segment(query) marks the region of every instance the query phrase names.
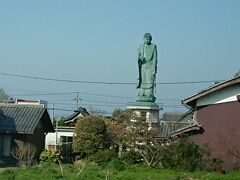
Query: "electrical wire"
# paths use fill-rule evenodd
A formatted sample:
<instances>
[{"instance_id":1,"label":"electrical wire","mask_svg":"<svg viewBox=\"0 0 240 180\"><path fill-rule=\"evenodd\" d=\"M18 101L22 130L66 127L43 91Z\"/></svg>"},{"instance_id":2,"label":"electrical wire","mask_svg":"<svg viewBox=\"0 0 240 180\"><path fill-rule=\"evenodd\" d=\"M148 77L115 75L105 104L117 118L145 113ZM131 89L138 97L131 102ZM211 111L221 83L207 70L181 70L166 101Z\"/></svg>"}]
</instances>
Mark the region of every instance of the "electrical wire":
<instances>
[{"instance_id":1,"label":"electrical wire","mask_svg":"<svg viewBox=\"0 0 240 180\"><path fill-rule=\"evenodd\" d=\"M15 74L7 73L0 72L0 75L7 76L22 78L32 79L39 80L53 81L58 82L75 83L90 84L94 84L111 85L135 85L138 83L128 82L115 82L97 81L92 81L74 80L63 79L51 78L47 78L36 76L31 76ZM203 80L201 81L192 81L174 82L158 82L155 84L168 85L173 85L190 84L197 84L208 83L212 83L224 81L225 80Z\"/></svg>"}]
</instances>

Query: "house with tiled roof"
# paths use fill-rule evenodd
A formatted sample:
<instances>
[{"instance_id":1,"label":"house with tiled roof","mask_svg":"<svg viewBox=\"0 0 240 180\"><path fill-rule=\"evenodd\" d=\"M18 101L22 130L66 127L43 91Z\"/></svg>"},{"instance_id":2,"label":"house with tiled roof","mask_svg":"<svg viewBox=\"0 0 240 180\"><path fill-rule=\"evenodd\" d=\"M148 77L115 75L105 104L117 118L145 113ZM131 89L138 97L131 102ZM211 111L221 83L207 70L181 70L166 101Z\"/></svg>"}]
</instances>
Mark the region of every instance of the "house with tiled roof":
<instances>
[{"instance_id":1,"label":"house with tiled roof","mask_svg":"<svg viewBox=\"0 0 240 180\"><path fill-rule=\"evenodd\" d=\"M174 121L163 118L163 119L160 123L160 134L158 138L165 139L172 139L182 134L189 134L198 133L201 126L198 124L194 118L194 111L192 110L190 110L180 116L177 120L174 120ZM170 119L175 119L175 117L173 118L171 117ZM192 132L195 130L196 130L196 132Z\"/></svg>"},{"instance_id":2,"label":"house with tiled roof","mask_svg":"<svg viewBox=\"0 0 240 180\"><path fill-rule=\"evenodd\" d=\"M55 130L56 131L52 133L48 133L46 137L46 142L45 147L46 149L50 149L54 151L58 149L58 147L62 145L63 144L72 144L73 142L74 131L75 127L74 126L78 119L82 117L88 116L90 115L85 108L81 107L80 107L76 110L73 111L75 112L64 119L64 123L68 126L56 126Z\"/></svg>"},{"instance_id":3,"label":"house with tiled roof","mask_svg":"<svg viewBox=\"0 0 240 180\"><path fill-rule=\"evenodd\" d=\"M207 143L211 151L211 157L214 159L224 160L223 168L230 169L240 165L240 156L236 155L240 153L240 130L239 132L240 124L240 76L236 76L229 80L216 84L193 95L182 100L182 103L192 109L193 113L192 117L195 123L193 126L187 126L181 129L179 129L175 132L175 136L179 134L194 131L198 132L193 134L189 139L200 145Z\"/></svg>"},{"instance_id":4,"label":"house with tiled roof","mask_svg":"<svg viewBox=\"0 0 240 180\"><path fill-rule=\"evenodd\" d=\"M47 109L41 105L31 105L9 104L0 104L0 157L11 157L12 150L18 145L28 143L35 147L37 151L35 156L38 157L41 152L44 148L45 144L45 137L48 132L55 132L49 116Z\"/></svg>"}]
</instances>

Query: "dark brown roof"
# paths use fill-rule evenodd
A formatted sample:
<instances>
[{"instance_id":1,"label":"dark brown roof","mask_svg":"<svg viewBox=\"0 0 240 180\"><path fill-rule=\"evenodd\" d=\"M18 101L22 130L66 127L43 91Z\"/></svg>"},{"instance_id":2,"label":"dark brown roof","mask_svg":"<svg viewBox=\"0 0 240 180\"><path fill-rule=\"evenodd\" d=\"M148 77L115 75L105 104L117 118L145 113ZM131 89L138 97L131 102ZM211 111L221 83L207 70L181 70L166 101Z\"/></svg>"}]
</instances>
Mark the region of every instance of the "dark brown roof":
<instances>
[{"instance_id":1,"label":"dark brown roof","mask_svg":"<svg viewBox=\"0 0 240 180\"><path fill-rule=\"evenodd\" d=\"M67 117L66 118L64 121L64 123L73 123L75 121L79 114L82 114L85 118L85 116L89 116L90 115L85 108L80 107L76 110L75 110L73 114Z\"/></svg>"},{"instance_id":2,"label":"dark brown roof","mask_svg":"<svg viewBox=\"0 0 240 180\"><path fill-rule=\"evenodd\" d=\"M50 118L48 113L46 109L41 106L35 105L28 106L26 105L6 104L2 105L0 105L0 133L16 133L29 134L33 134L39 122L42 122L43 128L45 132L54 132L54 129Z\"/></svg>"},{"instance_id":3,"label":"dark brown roof","mask_svg":"<svg viewBox=\"0 0 240 180\"><path fill-rule=\"evenodd\" d=\"M232 85L240 83L240 76L236 76L238 77L235 77L231 79L220 83L210 87L206 89L183 100L182 101L183 104L187 104L188 105L193 106L195 105L195 101L199 98L209 94L216 91Z\"/></svg>"}]
</instances>

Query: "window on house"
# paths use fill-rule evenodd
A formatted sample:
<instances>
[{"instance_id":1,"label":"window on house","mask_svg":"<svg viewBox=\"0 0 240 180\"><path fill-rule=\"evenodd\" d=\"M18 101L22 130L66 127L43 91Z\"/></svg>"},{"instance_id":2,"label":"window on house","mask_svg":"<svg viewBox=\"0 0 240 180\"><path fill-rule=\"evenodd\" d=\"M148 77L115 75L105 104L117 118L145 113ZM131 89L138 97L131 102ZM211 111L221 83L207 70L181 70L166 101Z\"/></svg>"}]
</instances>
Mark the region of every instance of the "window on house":
<instances>
[{"instance_id":1,"label":"window on house","mask_svg":"<svg viewBox=\"0 0 240 180\"><path fill-rule=\"evenodd\" d=\"M69 136L60 136L60 143L63 144L72 144L73 140L73 137Z\"/></svg>"},{"instance_id":2,"label":"window on house","mask_svg":"<svg viewBox=\"0 0 240 180\"><path fill-rule=\"evenodd\" d=\"M10 156L10 152L11 140L11 136L9 135L0 135L0 156Z\"/></svg>"}]
</instances>

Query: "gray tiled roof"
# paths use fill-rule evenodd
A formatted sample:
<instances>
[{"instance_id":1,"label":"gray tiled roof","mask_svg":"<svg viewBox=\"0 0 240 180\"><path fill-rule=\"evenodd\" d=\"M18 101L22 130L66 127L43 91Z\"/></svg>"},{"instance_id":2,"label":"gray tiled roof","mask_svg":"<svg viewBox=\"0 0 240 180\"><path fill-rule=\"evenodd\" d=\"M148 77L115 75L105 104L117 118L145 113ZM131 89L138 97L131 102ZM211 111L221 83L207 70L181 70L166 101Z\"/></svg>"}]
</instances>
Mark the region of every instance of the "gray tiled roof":
<instances>
[{"instance_id":1,"label":"gray tiled roof","mask_svg":"<svg viewBox=\"0 0 240 180\"><path fill-rule=\"evenodd\" d=\"M41 106L34 105L30 106L22 105L7 104L5 105L0 105L0 133L16 133L33 134L36 128L40 121L42 122L43 128L46 132L54 132L54 130L48 113L46 109Z\"/></svg>"},{"instance_id":2,"label":"gray tiled roof","mask_svg":"<svg viewBox=\"0 0 240 180\"><path fill-rule=\"evenodd\" d=\"M160 138L168 138L173 136L175 132L184 128L186 128L192 126L194 124L196 124L195 120L193 119L193 115L194 111L193 110L189 110L184 114L176 121L161 121L160 128Z\"/></svg>"},{"instance_id":3,"label":"gray tiled roof","mask_svg":"<svg viewBox=\"0 0 240 180\"><path fill-rule=\"evenodd\" d=\"M73 114L67 117L66 116L65 123L70 123L74 122L76 118L77 118L79 114L82 114L84 117L90 115L85 108L80 107L76 110L75 110Z\"/></svg>"},{"instance_id":4,"label":"gray tiled roof","mask_svg":"<svg viewBox=\"0 0 240 180\"><path fill-rule=\"evenodd\" d=\"M168 122L164 121L166 122L161 122L160 129L160 138L167 138L171 137L173 133L177 130L187 126L190 124L188 123L182 122L184 123L178 122Z\"/></svg>"}]
</instances>

